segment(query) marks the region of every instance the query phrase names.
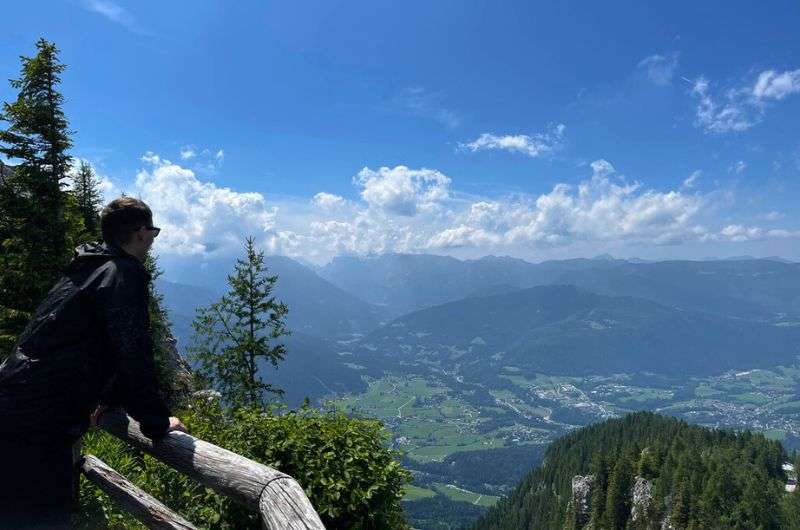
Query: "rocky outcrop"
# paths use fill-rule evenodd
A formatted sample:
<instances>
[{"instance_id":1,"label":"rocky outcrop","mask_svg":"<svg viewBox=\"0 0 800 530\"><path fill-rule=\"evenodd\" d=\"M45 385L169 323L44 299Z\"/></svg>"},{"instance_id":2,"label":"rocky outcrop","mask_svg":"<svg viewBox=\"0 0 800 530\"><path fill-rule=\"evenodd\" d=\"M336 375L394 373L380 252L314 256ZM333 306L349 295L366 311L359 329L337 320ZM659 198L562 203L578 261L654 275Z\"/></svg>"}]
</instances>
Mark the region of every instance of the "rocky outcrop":
<instances>
[{"instance_id":1,"label":"rocky outcrop","mask_svg":"<svg viewBox=\"0 0 800 530\"><path fill-rule=\"evenodd\" d=\"M169 375L169 381L165 389L165 398L171 408L179 407L193 391L193 377L191 369L186 360L182 357L177 348L177 341L170 333L161 341L160 350L163 352L161 358L163 364L161 368Z\"/></svg>"},{"instance_id":2,"label":"rocky outcrop","mask_svg":"<svg viewBox=\"0 0 800 530\"><path fill-rule=\"evenodd\" d=\"M647 517L647 512L650 506L652 498L652 483L641 476L637 476L631 491L631 499L632 497L630 520L633 522L637 522Z\"/></svg>"},{"instance_id":3,"label":"rocky outcrop","mask_svg":"<svg viewBox=\"0 0 800 530\"><path fill-rule=\"evenodd\" d=\"M585 476L577 475L572 478L572 493L568 508L568 516L567 527L578 529L584 528L589 523L590 517L590 508L592 489L595 478L594 474Z\"/></svg>"}]
</instances>

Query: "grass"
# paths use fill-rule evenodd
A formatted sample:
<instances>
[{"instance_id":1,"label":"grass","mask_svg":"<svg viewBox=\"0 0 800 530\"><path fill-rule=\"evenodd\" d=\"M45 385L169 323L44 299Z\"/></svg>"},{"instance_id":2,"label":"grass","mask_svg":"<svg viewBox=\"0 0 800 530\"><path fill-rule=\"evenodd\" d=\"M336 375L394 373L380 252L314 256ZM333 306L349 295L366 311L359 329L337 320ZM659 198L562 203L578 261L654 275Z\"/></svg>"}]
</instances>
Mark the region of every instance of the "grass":
<instances>
[{"instance_id":1,"label":"grass","mask_svg":"<svg viewBox=\"0 0 800 530\"><path fill-rule=\"evenodd\" d=\"M746 393L729 396L736 401L742 403L747 403L757 405L764 405L771 402L773 400L768 396L759 392L748 392Z\"/></svg>"},{"instance_id":2,"label":"grass","mask_svg":"<svg viewBox=\"0 0 800 530\"><path fill-rule=\"evenodd\" d=\"M426 498L434 497L436 494L436 492L432 490L412 485L406 485L404 488L404 495L403 500L408 501L413 501Z\"/></svg>"},{"instance_id":3,"label":"grass","mask_svg":"<svg viewBox=\"0 0 800 530\"><path fill-rule=\"evenodd\" d=\"M407 438L402 448L410 458L422 462L440 460L453 453L472 450L502 447L505 442L489 434L480 434L475 430L478 424L495 414L491 412L485 413L462 399L453 396L450 389L434 380L417 377L390 377L369 381L368 389L363 394L346 396L338 401L336 406L344 410L379 418L390 426L395 437Z\"/></svg>"},{"instance_id":4,"label":"grass","mask_svg":"<svg viewBox=\"0 0 800 530\"><path fill-rule=\"evenodd\" d=\"M497 496L485 495L462 489L455 486L437 483L433 485L435 490L451 499L451 500L459 502L466 502L477 505L487 507L493 506L499 499Z\"/></svg>"}]
</instances>

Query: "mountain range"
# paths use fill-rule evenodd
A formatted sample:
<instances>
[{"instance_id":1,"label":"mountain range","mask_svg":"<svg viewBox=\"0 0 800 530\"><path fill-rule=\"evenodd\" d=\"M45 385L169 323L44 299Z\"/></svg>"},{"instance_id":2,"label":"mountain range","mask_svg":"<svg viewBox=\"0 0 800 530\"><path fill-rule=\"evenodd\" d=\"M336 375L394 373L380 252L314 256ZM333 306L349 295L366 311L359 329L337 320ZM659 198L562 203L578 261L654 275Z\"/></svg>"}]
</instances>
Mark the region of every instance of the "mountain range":
<instances>
[{"instance_id":1,"label":"mountain range","mask_svg":"<svg viewBox=\"0 0 800 530\"><path fill-rule=\"evenodd\" d=\"M800 333L800 264L771 260L631 262L607 257L530 263L514 258L492 256L464 261L442 256L389 254L375 257L341 257L318 269L278 255L265 258L270 273L279 275L275 294L289 306L288 326L295 334L287 358L277 371L278 384L295 385L313 398L358 387L361 373L377 375L404 365L435 361L440 368L483 377L513 365L523 373L544 372L584 374L639 371L672 374L704 374L791 361L797 356ZM183 352L191 340L191 322L196 307L212 303L224 290L218 265L217 280L200 287L163 279L158 282ZM206 272L192 278L212 277Z\"/></svg>"}]
</instances>

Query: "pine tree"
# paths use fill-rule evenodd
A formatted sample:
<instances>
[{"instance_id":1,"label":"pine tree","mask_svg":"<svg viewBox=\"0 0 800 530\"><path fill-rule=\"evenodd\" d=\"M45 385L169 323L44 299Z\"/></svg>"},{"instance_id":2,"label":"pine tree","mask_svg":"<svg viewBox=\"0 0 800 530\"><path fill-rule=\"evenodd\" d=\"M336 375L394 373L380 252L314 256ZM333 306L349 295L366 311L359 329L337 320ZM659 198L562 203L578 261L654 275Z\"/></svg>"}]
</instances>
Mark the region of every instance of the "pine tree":
<instances>
[{"instance_id":1,"label":"pine tree","mask_svg":"<svg viewBox=\"0 0 800 530\"><path fill-rule=\"evenodd\" d=\"M85 242L96 240L100 238L100 225L99 214L102 207L102 195L99 188L99 182L91 165L82 159L74 176L72 193L77 211L83 223L84 231L78 237Z\"/></svg>"},{"instance_id":2,"label":"pine tree","mask_svg":"<svg viewBox=\"0 0 800 530\"><path fill-rule=\"evenodd\" d=\"M237 260L233 274L228 276L229 291L219 301L199 310L193 324L195 332L195 343L190 349L193 359L199 362L199 374L221 392L224 399L233 404L257 405L262 403L265 392L282 394L282 390L263 382L258 373L258 361L263 358L276 366L278 361L283 359L285 352L284 344L274 344L275 340L290 333L285 326L284 318L288 312L286 305L276 299L272 292L279 277L268 274L263 254L256 249L254 240L251 236L245 242L246 258Z\"/></svg>"},{"instance_id":3,"label":"pine tree","mask_svg":"<svg viewBox=\"0 0 800 530\"><path fill-rule=\"evenodd\" d=\"M19 162L12 174L5 177L0 196L0 247L0 352L7 352L26 323L30 313L57 278L61 268L69 260L70 242L67 236L69 220L65 212L65 200L61 185L72 160L66 151L71 147L70 132L62 107L63 97L58 90L61 74L66 67L58 60L58 50L54 44L41 38L36 44L37 54L32 57L21 56L22 67L19 79L11 80L11 86L19 92L15 101L3 104L0 121L8 123L8 127L0 130L0 153L7 159Z\"/></svg>"},{"instance_id":4,"label":"pine tree","mask_svg":"<svg viewBox=\"0 0 800 530\"><path fill-rule=\"evenodd\" d=\"M670 521L673 526L679 528L686 528L690 520L691 509L690 489L687 480L681 480L678 483L672 506L672 510L670 516Z\"/></svg>"},{"instance_id":5,"label":"pine tree","mask_svg":"<svg viewBox=\"0 0 800 530\"><path fill-rule=\"evenodd\" d=\"M590 502L590 521L595 527L599 527L604 519L606 504L606 495L608 483L608 463L605 454L597 452L593 456L591 462L591 474L595 477Z\"/></svg>"},{"instance_id":6,"label":"pine tree","mask_svg":"<svg viewBox=\"0 0 800 530\"><path fill-rule=\"evenodd\" d=\"M652 448L644 448L641 452L637 467L637 475L649 480L658 475L659 467L657 456Z\"/></svg>"},{"instance_id":7,"label":"pine tree","mask_svg":"<svg viewBox=\"0 0 800 530\"><path fill-rule=\"evenodd\" d=\"M630 494L632 485L632 472L633 468L630 456L625 454L618 458L611 474L609 478L606 499L605 517L608 523L608 528L615 529L624 529L631 511L631 498Z\"/></svg>"}]
</instances>

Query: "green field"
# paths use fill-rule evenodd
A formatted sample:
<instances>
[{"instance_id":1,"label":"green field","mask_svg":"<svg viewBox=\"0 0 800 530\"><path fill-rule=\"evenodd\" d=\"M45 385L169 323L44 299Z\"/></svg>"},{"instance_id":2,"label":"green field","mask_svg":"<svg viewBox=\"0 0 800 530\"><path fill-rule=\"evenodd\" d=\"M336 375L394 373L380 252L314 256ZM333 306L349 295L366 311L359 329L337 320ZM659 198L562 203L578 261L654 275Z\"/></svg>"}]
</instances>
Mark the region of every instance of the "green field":
<instances>
[{"instance_id":1,"label":"green field","mask_svg":"<svg viewBox=\"0 0 800 530\"><path fill-rule=\"evenodd\" d=\"M436 492L432 490L412 485L406 485L404 488L404 495L403 500L408 501L413 501L425 498L434 497L436 494Z\"/></svg>"},{"instance_id":2,"label":"green field","mask_svg":"<svg viewBox=\"0 0 800 530\"><path fill-rule=\"evenodd\" d=\"M500 497L488 495L484 495L462 489L452 485L438 484L434 484L433 486L435 490L451 499L451 500L459 502L466 502L477 505L487 507L493 506L498 501Z\"/></svg>"},{"instance_id":3,"label":"green field","mask_svg":"<svg viewBox=\"0 0 800 530\"><path fill-rule=\"evenodd\" d=\"M485 412L462 399L454 396L451 390L436 380L417 377L386 377L379 380L369 381L367 391L361 394L345 396L336 402L336 406L346 411L379 418L392 430L396 447L413 459L422 462L438 460L456 452L503 447L504 439L487 434L479 434L476 427L493 414Z\"/></svg>"}]
</instances>

